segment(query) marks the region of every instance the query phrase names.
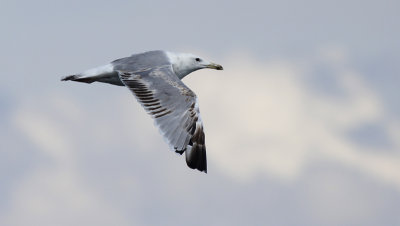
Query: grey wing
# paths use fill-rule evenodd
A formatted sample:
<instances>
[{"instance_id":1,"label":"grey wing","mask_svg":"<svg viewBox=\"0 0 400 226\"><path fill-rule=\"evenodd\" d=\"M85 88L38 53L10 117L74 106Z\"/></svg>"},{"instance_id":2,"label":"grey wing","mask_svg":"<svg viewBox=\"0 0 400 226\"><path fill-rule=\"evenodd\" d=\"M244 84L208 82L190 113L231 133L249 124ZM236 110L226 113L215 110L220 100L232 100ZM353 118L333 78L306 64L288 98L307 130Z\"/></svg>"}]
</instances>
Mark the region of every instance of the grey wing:
<instances>
[{"instance_id":1,"label":"grey wing","mask_svg":"<svg viewBox=\"0 0 400 226\"><path fill-rule=\"evenodd\" d=\"M130 71L118 71L121 81L130 89L137 99L146 110L154 119L157 126L168 143L176 152L181 154L185 151L187 165L191 168L207 172L205 137L199 111L196 95L173 73L170 65L166 65L155 69L147 69L134 72Z\"/></svg>"}]
</instances>

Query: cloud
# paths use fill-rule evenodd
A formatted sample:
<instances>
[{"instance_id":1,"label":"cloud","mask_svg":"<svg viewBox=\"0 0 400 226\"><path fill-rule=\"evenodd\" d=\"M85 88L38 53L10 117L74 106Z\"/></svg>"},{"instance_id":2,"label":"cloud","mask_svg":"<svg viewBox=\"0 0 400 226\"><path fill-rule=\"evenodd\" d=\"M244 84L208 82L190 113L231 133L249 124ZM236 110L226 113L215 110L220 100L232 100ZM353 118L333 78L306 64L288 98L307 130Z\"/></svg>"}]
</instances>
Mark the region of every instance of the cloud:
<instances>
[{"instance_id":1,"label":"cloud","mask_svg":"<svg viewBox=\"0 0 400 226\"><path fill-rule=\"evenodd\" d=\"M37 150L44 161L34 164L13 187L6 211L1 212L0 224L5 225L107 225L113 224L122 225L132 225L119 212L107 203L102 197L95 193L80 174L78 165L77 152L79 148L75 146L70 134L65 131L67 125L65 119L76 119L82 116L76 106L67 100L59 99L53 96L34 105L28 104L19 108L14 116L14 124L20 131L20 140L27 138L30 143L30 152ZM63 116L65 120L60 120ZM101 219L97 216L101 214Z\"/></svg>"},{"instance_id":2,"label":"cloud","mask_svg":"<svg viewBox=\"0 0 400 226\"><path fill-rule=\"evenodd\" d=\"M172 225L189 221L196 215L190 207L194 205L203 210L207 218L196 221L200 225L207 223L219 225L231 225L238 222L260 222L268 212L271 224L276 225L299 223L306 225L351 222L370 222L374 219L386 219L391 209L396 209L398 197L400 186L400 168L399 145L400 124L391 120L380 96L375 93L360 73L351 66L345 51L337 47L323 48L313 57L305 59L278 59L265 62L250 55L239 54L215 61L224 65L225 71L202 70L186 78L184 82L196 92L199 98L202 117L205 125L209 174L204 175L187 168L183 157L171 153L148 116L126 89L99 84L66 83L67 88L54 89L53 84L45 84L27 99L15 96L15 103L7 111L18 141L27 142L22 147L37 156L29 162L30 166L16 182L8 186L9 196L0 213L0 224L9 225L39 224L44 225L116 224L121 225L166 223ZM380 125L390 145L365 146L348 136L349 132L367 125ZM319 76L325 76L332 84L317 83ZM326 85L335 86L333 92L325 92ZM343 206L347 200L353 201Z\"/></svg>"},{"instance_id":3,"label":"cloud","mask_svg":"<svg viewBox=\"0 0 400 226\"><path fill-rule=\"evenodd\" d=\"M85 187L85 182L80 180L78 172L70 168L56 169L49 167L40 167L19 183L16 189L12 194L11 204L6 211L2 213L2 218L1 225L104 225L116 224L121 225L130 225L126 220L117 210L110 206L100 197L89 189L91 187ZM97 216L101 214L101 219Z\"/></svg>"},{"instance_id":4,"label":"cloud","mask_svg":"<svg viewBox=\"0 0 400 226\"><path fill-rule=\"evenodd\" d=\"M192 75L187 83L198 93L203 117L205 122L210 161L229 176L241 178L247 180L261 173L273 175L284 180L291 180L297 178L311 162L326 158L359 170L365 174L373 177L378 181L393 185L400 189L400 161L398 137L399 126L387 120L388 114L382 100L356 70L349 65L345 51L338 47L322 48L315 56L310 59L261 62L253 57L236 57L225 60L224 66L226 69L223 73L205 72L201 75ZM348 135L350 130L364 126L366 124L378 124L389 137L392 147L366 147L350 139ZM335 81L329 86L337 86L339 93L332 95L319 91L311 81L322 74L315 74L314 68L321 65L331 72L330 80Z\"/></svg>"}]
</instances>

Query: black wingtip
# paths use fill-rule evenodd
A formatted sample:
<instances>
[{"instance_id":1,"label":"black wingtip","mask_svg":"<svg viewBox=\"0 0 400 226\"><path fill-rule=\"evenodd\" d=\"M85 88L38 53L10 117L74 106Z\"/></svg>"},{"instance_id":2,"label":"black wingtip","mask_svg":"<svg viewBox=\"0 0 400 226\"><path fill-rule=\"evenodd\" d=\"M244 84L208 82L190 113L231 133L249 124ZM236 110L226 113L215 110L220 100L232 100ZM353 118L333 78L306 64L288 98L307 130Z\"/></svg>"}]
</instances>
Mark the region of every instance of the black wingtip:
<instances>
[{"instance_id":1,"label":"black wingtip","mask_svg":"<svg viewBox=\"0 0 400 226\"><path fill-rule=\"evenodd\" d=\"M192 147L185 151L186 159L187 166L193 169L196 169L202 172L207 173L207 169L206 150L205 145L194 143Z\"/></svg>"},{"instance_id":2,"label":"black wingtip","mask_svg":"<svg viewBox=\"0 0 400 226\"><path fill-rule=\"evenodd\" d=\"M190 134L191 132L192 136L185 152L186 160L187 165L191 168L194 169L207 173L207 163L206 154L205 137L202 125L196 121L190 130Z\"/></svg>"}]
</instances>

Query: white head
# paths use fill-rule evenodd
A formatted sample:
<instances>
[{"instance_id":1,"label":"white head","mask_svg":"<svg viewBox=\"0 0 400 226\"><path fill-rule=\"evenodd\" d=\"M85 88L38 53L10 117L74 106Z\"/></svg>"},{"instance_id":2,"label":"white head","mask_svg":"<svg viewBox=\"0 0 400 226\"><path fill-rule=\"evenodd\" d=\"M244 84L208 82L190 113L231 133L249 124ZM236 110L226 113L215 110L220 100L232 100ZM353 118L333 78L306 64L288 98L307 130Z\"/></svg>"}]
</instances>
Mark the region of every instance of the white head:
<instances>
[{"instance_id":1,"label":"white head","mask_svg":"<svg viewBox=\"0 0 400 226\"><path fill-rule=\"evenodd\" d=\"M223 66L208 61L198 56L192 54L180 53L175 53L167 52L167 55L172 65L174 71L177 76L181 79L187 75L192 72L200 69L209 68L219 70L223 70Z\"/></svg>"}]
</instances>

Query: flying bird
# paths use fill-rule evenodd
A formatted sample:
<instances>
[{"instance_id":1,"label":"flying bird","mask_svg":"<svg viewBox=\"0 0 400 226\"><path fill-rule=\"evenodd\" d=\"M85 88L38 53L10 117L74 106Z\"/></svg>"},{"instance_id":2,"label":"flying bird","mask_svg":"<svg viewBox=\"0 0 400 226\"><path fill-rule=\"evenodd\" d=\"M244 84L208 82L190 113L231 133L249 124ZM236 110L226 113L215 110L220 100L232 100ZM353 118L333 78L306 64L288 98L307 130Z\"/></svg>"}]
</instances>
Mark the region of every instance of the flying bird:
<instances>
[{"instance_id":1,"label":"flying bird","mask_svg":"<svg viewBox=\"0 0 400 226\"><path fill-rule=\"evenodd\" d=\"M186 86L181 80L187 75L197 70L207 68L219 70L223 70L223 66L208 61L192 54L182 53L175 53L157 50L131 55L131 56L115 60L108 64L88 70L78 74L62 77L62 81L72 81L88 83L101 82L119 86L125 86L130 89L138 101L152 117L155 121L155 124L171 148L177 153L181 154L185 153L186 162L189 167L207 173L207 168L205 138L202 121L200 115L198 101L195 93Z\"/></svg>"}]
</instances>

